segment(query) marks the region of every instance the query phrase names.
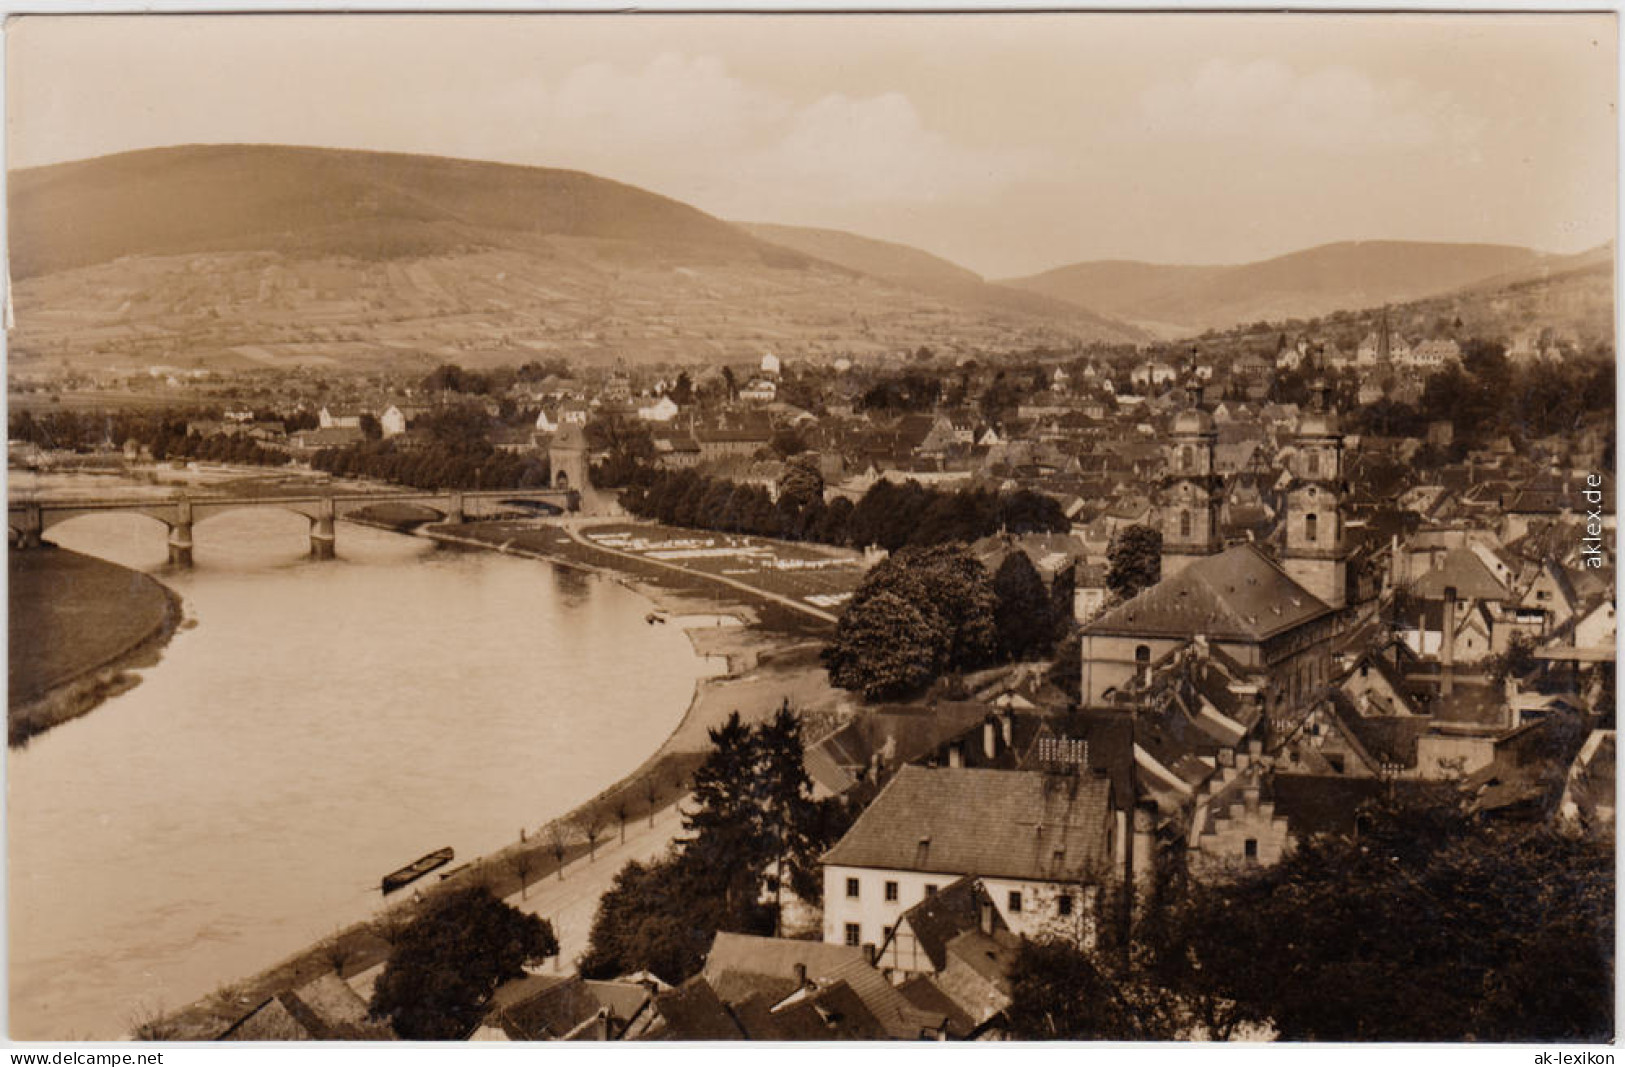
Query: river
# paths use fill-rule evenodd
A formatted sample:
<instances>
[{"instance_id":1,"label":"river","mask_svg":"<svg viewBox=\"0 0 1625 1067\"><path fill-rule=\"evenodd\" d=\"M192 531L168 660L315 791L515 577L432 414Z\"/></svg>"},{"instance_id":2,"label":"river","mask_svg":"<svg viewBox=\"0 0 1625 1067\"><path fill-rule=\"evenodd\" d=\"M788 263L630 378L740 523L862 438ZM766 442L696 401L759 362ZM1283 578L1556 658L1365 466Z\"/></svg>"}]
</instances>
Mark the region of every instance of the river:
<instances>
[{"instance_id":1,"label":"river","mask_svg":"<svg viewBox=\"0 0 1625 1067\"><path fill-rule=\"evenodd\" d=\"M182 595L190 621L136 687L8 754L10 1036L27 1040L118 1037L157 1009L174 1009L276 961L376 908L381 875L435 848L451 845L460 862L494 850L587 799L639 765L680 722L698 678L714 670L694 653L681 628L645 625L649 602L615 583L528 560L439 548L422 539L340 523L338 561L308 562L307 520L275 510L246 510L213 517L194 528L196 568L171 569L160 525L131 515L85 516L53 529L48 537L64 546L155 574Z\"/></svg>"}]
</instances>

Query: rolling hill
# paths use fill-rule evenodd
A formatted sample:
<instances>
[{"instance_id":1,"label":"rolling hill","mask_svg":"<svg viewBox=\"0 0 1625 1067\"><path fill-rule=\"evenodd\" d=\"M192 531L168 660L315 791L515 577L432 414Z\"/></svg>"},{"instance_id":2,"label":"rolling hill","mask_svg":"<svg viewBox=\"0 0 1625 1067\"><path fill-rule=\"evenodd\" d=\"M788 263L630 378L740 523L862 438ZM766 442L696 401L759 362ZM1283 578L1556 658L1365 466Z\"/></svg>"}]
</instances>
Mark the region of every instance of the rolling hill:
<instances>
[{"instance_id":1,"label":"rolling hill","mask_svg":"<svg viewBox=\"0 0 1625 1067\"><path fill-rule=\"evenodd\" d=\"M13 172L8 193L16 326L9 339L13 367L48 359L74 366L376 364L402 359L522 359L559 354L584 362L753 358L769 346L807 355L870 355L928 345L942 352L990 352L1083 341L1135 339L1139 332L1052 300L1019 294L1005 305L978 297L979 280L922 288L774 243L670 198L580 172L408 155L278 146L212 145L148 150Z\"/></svg>"},{"instance_id":2,"label":"rolling hill","mask_svg":"<svg viewBox=\"0 0 1625 1067\"><path fill-rule=\"evenodd\" d=\"M767 242L965 307L977 308L989 313L1048 318L1074 322L1087 331L1124 332L1124 324L1110 320L1074 303L1036 292L986 282L980 275L942 258L909 246L860 236L842 231L759 223L739 223L743 230ZM1149 335L1133 329L1138 339L1149 339Z\"/></svg>"},{"instance_id":3,"label":"rolling hill","mask_svg":"<svg viewBox=\"0 0 1625 1067\"><path fill-rule=\"evenodd\" d=\"M1098 261L1067 266L1003 284L1075 303L1094 312L1175 337L1260 320L1307 319L1337 310L1411 301L1535 269L1543 257L1533 250L1505 245L1374 241L1331 244L1255 263L1232 266L1168 266L1126 261Z\"/></svg>"}]
</instances>

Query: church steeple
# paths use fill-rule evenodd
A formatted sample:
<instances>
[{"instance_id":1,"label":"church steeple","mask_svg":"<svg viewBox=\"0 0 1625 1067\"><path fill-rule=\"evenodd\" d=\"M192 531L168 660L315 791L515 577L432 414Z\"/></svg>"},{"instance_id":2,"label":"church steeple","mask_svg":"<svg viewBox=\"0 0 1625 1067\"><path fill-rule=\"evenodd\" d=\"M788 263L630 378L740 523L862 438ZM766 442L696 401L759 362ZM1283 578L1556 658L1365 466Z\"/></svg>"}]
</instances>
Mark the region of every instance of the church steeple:
<instances>
[{"instance_id":1,"label":"church steeple","mask_svg":"<svg viewBox=\"0 0 1625 1067\"><path fill-rule=\"evenodd\" d=\"M1296 449L1291 466L1292 482L1287 494L1286 531L1283 566L1289 575L1307 590L1335 609L1347 604L1347 546L1340 504L1345 487L1342 453L1343 439L1335 412L1324 409L1325 383L1318 381L1310 387L1317 394L1316 408L1301 419L1296 434Z\"/></svg>"},{"instance_id":2,"label":"church steeple","mask_svg":"<svg viewBox=\"0 0 1625 1067\"><path fill-rule=\"evenodd\" d=\"M1198 409L1179 413L1174 420L1160 495L1160 514L1163 539L1162 576L1169 577L1196 559L1215 554L1222 549L1219 514L1221 483L1215 469L1215 451L1217 436L1211 417Z\"/></svg>"}]
</instances>

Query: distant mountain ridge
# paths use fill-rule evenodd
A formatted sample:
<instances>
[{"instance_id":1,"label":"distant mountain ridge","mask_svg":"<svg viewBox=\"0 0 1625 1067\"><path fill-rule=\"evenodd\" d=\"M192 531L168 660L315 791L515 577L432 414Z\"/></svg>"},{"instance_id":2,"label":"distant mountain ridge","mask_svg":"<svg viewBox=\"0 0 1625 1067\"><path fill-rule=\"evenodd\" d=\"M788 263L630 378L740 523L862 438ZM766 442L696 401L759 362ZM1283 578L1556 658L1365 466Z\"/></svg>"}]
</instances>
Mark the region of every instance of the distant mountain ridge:
<instances>
[{"instance_id":1,"label":"distant mountain ridge","mask_svg":"<svg viewBox=\"0 0 1625 1067\"><path fill-rule=\"evenodd\" d=\"M265 145L196 145L147 150L12 172L9 177L10 262L17 326L10 335L13 366L49 356L80 366L201 366L378 363L458 359L516 361L552 354L593 361L719 361L752 358L779 346L804 355L876 356L927 346L952 354L1140 339L1144 334L1058 301L1018 292L990 298L979 279L921 287L830 261L760 237L676 200L584 172L403 154Z\"/></svg>"},{"instance_id":2,"label":"distant mountain ridge","mask_svg":"<svg viewBox=\"0 0 1625 1067\"><path fill-rule=\"evenodd\" d=\"M237 251L273 251L288 255L347 255L365 259L401 258L521 244L528 238L551 236L639 241L717 250L805 266L804 257L782 255L740 230L676 200L582 172L406 154L260 145L197 145L139 151L12 172L9 176L10 253L15 279L101 263L124 256Z\"/></svg>"},{"instance_id":3,"label":"distant mountain ridge","mask_svg":"<svg viewBox=\"0 0 1625 1067\"><path fill-rule=\"evenodd\" d=\"M836 230L761 223L737 223L743 230L758 238L800 253L950 301L996 313L1039 316L1067 320L1081 320L1095 327L1129 333L1136 339L1149 339L1147 335L1076 304L1041 293L990 283L969 269L917 248Z\"/></svg>"},{"instance_id":4,"label":"distant mountain ridge","mask_svg":"<svg viewBox=\"0 0 1625 1067\"><path fill-rule=\"evenodd\" d=\"M1534 269L1544 257L1530 249L1506 245L1379 241L1333 243L1258 262L1233 266L1172 266L1126 261L1101 261L1076 264L1002 283L1074 303L1098 314L1173 335L1227 327L1253 321L1310 318L1338 310L1414 300Z\"/></svg>"}]
</instances>

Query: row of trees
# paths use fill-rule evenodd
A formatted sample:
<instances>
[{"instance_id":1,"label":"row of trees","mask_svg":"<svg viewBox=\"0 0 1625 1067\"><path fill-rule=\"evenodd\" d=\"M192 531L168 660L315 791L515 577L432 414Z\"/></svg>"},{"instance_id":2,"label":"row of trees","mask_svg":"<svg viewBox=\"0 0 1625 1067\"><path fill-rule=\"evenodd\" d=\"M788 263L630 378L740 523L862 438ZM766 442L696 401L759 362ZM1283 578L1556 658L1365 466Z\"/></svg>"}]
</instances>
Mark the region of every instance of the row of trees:
<instances>
[{"instance_id":1,"label":"row of trees","mask_svg":"<svg viewBox=\"0 0 1625 1067\"><path fill-rule=\"evenodd\" d=\"M1276 866L1211 885L1196 884L1172 870L1161 871L1131 940L1107 939L1092 953L1053 940L1024 944L1016 964L1010 1022L1017 1036L1036 1039L1128 1040L1223 1039L1273 1030L1280 1039L1334 1041L1589 1041L1610 1039L1613 1030L1614 851L1611 839L1566 837L1544 826L1507 826L1469 821L1449 797L1390 799L1363 811L1354 837L1312 836Z\"/></svg>"},{"instance_id":2,"label":"row of trees","mask_svg":"<svg viewBox=\"0 0 1625 1067\"><path fill-rule=\"evenodd\" d=\"M913 695L944 674L978 669L1002 660L1030 659L1049 655L1071 622L1070 591L1049 591L1024 551L1010 552L994 576L960 543L903 549L871 570L851 599L823 656L832 684L872 699L890 699Z\"/></svg>"},{"instance_id":3,"label":"row of trees","mask_svg":"<svg viewBox=\"0 0 1625 1067\"><path fill-rule=\"evenodd\" d=\"M856 504L843 496L826 503L816 460L803 454L788 461L776 504L766 487L742 484L688 470L673 471L645 470L622 495L622 505L634 514L675 525L837 545L863 546L878 545L892 552L908 545L930 545L956 541L973 541L1005 529L1012 533L1063 532L1071 528L1057 500L1029 490L1001 493L983 489L948 491L926 488L912 481L899 485L886 481L876 482Z\"/></svg>"},{"instance_id":4,"label":"row of trees","mask_svg":"<svg viewBox=\"0 0 1625 1067\"><path fill-rule=\"evenodd\" d=\"M366 442L344 448L319 450L311 459L312 468L343 477L365 477L421 489L521 489L546 487L549 483L549 467L545 456L519 455L488 448L485 452L458 450L439 445L401 450L390 441Z\"/></svg>"},{"instance_id":5,"label":"row of trees","mask_svg":"<svg viewBox=\"0 0 1625 1067\"><path fill-rule=\"evenodd\" d=\"M190 423L203 417L220 418L219 411L181 411L173 408L156 411L117 410L101 412L67 409L33 412L21 409L12 412L8 419L8 440L29 442L48 449L82 450L108 447L117 448L132 440L148 448L160 459L167 455L196 456L196 447L184 444ZM314 428L318 418L313 411L284 415L268 412L259 416L269 421L282 421L287 431Z\"/></svg>"},{"instance_id":6,"label":"row of trees","mask_svg":"<svg viewBox=\"0 0 1625 1067\"><path fill-rule=\"evenodd\" d=\"M209 462L269 466L284 466L290 461L287 453L262 447L258 442L245 436L217 434L205 437L195 434L174 435L161 430L149 444L153 459L158 462L177 459L200 460Z\"/></svg>"},{"instance_id":7,"label":"row of trees","mask_svg":"<svg viewBox=\"0 0 1625 1067\"><path fill-rule=\"evenodd\" d=\"M717 931L777 934L785 888L814 903L821 899L820 854L844 832L854 814L841 798L815 802L804 766L800 718L785 703L771 720L747 727L735 712L723 726L710 730L713 749L693 778L692 808L683 815L685 834L665 857L646 863L628 862L601 900L578 971L588 978L603 978L646 970L675 985L699 971Z\"/></svg>"}]
</instances>

